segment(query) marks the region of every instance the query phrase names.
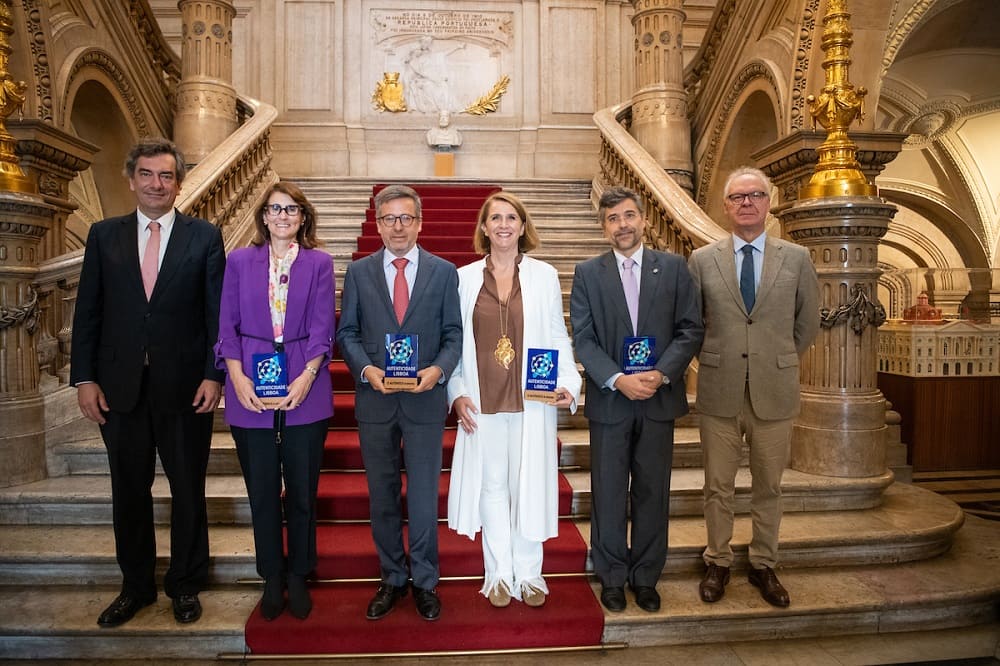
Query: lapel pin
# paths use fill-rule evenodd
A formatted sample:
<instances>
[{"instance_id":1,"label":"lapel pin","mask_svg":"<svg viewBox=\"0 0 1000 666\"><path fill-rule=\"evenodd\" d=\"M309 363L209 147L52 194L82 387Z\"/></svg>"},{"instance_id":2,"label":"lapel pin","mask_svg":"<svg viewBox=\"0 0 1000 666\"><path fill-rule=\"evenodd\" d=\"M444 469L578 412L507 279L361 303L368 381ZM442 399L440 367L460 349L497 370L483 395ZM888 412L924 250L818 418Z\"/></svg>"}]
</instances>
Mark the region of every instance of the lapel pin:
<instances>
[{"instance_id":1,"label":"lapel pin","mask_svg":"<svg viewBox=\"0 0 1000 666\"><path fill-rule=\"evenodd\" d=\"M659 272L659 268L653 268L652 272L653 274L657 274Z\"/></svg>"}]
</instances>

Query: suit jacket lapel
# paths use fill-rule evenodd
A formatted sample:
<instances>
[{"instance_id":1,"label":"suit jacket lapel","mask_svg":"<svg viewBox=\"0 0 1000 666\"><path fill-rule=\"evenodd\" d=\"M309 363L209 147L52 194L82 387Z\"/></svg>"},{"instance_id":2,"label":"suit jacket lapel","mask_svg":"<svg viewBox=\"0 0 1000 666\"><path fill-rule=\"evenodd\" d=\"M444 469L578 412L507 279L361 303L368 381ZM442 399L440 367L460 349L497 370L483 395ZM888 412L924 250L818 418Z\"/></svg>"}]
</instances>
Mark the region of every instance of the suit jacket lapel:
<instances>
[{"instance_id":1,"label":"suit jacket lapel","mask_svg":"<svg viewBox=\"0 0 1000 666\"><path fill-rule=\"evenodd\" d=\"M660 285L660 280L662 273L660 258L647 248L643 249L643 265L641 271L641 280L639 286L639 297L637 329L636 334L641 336L646 321L653 308Z\"/></svg>"},{"instance_id":2,"label":"suit jacket lapel","mask_svg":"<svg viewBox=\"0 0 1000 666\"><path fill-rule=\"evenodd\" d=\"M632 331L632 323L625 297L620 273L614 253L610 250L602 258L600 264L601 274L599 279L603 289L607 292L615 306L617 315L626 330Z\"/></svg>"},{"instance_id":3,"label":"suit jacket lapel","mask_svg":"<svg viewBox=\"0 0 1000 666\"><path fill-rule=\"evenodd\" d=\"M192 237L190 227L192 219L177 212L175 218L169 240L150 300L151 301L164 289L181 265Z\"/></svg>"},{"instance_id":4,"label":"suit jacket lapel","mask_svg":"<svg viewBox=\"0 0 1000 666\"><path fill-rule=\"evenodd\" d=\"M146 300L141 274L140 259L138 253L138 220L136 212L122 219L122 231L118 235L119 246L117 250L123 261L127 273L126 278L127 283L136 287L138 295L142 301Z\"/></svg>"},{"instance_id":5,"label":"suit jacket lapel","mask_svg":"<svg viewBox=\"0 0 1000 666\"><path fill-rule=\"evenodd\" d=\"M248 290L253 294L264 294L265 298L256 298L253 307L253 315L244 325L243 333L270 339L273 335L273 328L271 320L269 297L269 245L265 244L258 247L254 253L251 261ZM261 326L260 330L255 328Z\"/></svg>"},{"instance_id":6,"label":"suit jacket lapel","mask_svg":"<svg viewBox=\"0 0 1000 666\"><path fill-rule=\"evenodd\" d=\"M772 241L769 235L766 241L763 262L761 280L757 290L756 302L762 301L767 295L775 282L784 258L784 254L781 245Z\"/></svg>"},{"instance_id":7,"label":"suit jacket lapel","mask_svg":"<svg viewBox=\"0 0 1000 666\"><path fill-rule=\"evenodd\" d=\"M385 247L371 255L374 259L369 265L369 269L370 273L368 277L369 283L377 291L380 298L389 317L392 321L396 320L395 314L385 274L384 263L384 259Z\"/></svg>"},{"instance_id":8,"label":"suit jacket lapel","mask_svg":"<svg viewBox=\"0 0 1000 666\"><path fill-rule=\"evenodd\" d=\"M434 270L427 252L420 248L418 261L417 272L412 290L411 291L410 299L404 319L401 325L405 324L411 313L416 312L418 304L423 298L426 292Z\"/></svg>"},{"instance_id":9,"label":"suit jacket lapel","mask_svg":"<svg viewBox=\"0 0 1000 666\"><path fill-rule=\"evenodd\" d=\"M300 252L290 269L288 297L286 307L284 330L286 339L289 331L296 332L299 328L299 323L303 320L306 306L306 296L312 290L307 288L307 284L311 279L311 271L307 263L308 259L302 255L302 250L300 246Z\"/></svg>"},{"instance_id":10,"label":"suit jacket lapel","mask_svg":"<svg viewBox=\"0 0 1000 666\"><path fill-rule=\"evenodd\" d=\"M742 309L746 312L742 296L737 279L735 266L734 247L732 236L728 236L717 247L714 258L722 279L724 283L734 299Z\"/></svg>"}]
</instances>

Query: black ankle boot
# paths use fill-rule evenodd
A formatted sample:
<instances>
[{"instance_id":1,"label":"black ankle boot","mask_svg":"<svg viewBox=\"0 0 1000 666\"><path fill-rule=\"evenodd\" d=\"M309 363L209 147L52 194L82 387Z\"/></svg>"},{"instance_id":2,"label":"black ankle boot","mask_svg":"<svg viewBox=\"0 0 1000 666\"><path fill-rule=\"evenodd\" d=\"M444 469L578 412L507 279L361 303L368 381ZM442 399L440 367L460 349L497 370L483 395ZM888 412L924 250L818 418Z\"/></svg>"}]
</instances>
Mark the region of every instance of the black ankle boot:
<instances>
[{"instance_id":1,"label":"black ankle boot","mask_svg":"<svg viewBox=\"0 0 1000 666\"><path fill-rule=\"evenodd\" d=\"M312 603L309 591L306 582L305 577L300 575L290 574L288 577L289 610L293 616L299 619L306 619L312 610Z\"/></svg>"},{"instance_id":2,"label":"black ankle boot","mask_svg":"<svg viewBox=\"0 0 1000 666\"><path fill-rule=\"evenodd\" d=\"M282 612L285 606L285 599L284 595L285 585L283 574L264 579L264 589L261 601L261 612L263 617L269 621L278 617Z\"/></svg>"}]
</instances>

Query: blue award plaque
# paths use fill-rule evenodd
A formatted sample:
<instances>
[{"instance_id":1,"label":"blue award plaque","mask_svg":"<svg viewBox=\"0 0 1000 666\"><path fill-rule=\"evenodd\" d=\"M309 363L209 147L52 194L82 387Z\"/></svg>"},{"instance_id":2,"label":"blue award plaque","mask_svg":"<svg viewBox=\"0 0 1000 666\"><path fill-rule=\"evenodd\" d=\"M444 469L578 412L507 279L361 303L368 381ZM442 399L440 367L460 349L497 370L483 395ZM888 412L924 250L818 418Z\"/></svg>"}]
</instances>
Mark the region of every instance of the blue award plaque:
<instances>
[{"instance_id":1,"label":"blue award plaque","mask_svg":"<svg viewBox=\"0 0 1000 666\"><path fill-rule=\"evenodd\" d=\"M633 374L654 369L656 361L654 352L656 342L654 336L630 336L624 338L623 349L623 374Z\"/></svg>"},{"instance_id":2,"label":"blue award plaque","mask_svg":"<svg viewBox=\"0 0 1000 666\"><path fill-rule=\"evenodd\" d=\"M385 374L383 382L386 388L405 390L411 390L417 386L418 335L405 333L397 334L387 334L386 339Z\"/></svg>"},{"instance_id":3,"label":"blue award plaque","mask_svg":"<svg viewBox=\"0 0 1000 666\"><path fill-rule=\"evenodd\" d=\"M556 401L556 391L558 375L558 350L528 348L527 353L527 375L525 379L524 399L529 400L550 403Z\"/></svg>"},{"instance_id":4,"label":"blue award plaque","mask_svg":"<svg viewBox=\"0 0 1000 666\"><path fill-rule=\"evenodd\" d=\"M256 395L266 407L273 408L285 399L288 394L288 372L286 355L282 351L252 355L253 369L252 377Z\"/></svg>"}]
</instances>

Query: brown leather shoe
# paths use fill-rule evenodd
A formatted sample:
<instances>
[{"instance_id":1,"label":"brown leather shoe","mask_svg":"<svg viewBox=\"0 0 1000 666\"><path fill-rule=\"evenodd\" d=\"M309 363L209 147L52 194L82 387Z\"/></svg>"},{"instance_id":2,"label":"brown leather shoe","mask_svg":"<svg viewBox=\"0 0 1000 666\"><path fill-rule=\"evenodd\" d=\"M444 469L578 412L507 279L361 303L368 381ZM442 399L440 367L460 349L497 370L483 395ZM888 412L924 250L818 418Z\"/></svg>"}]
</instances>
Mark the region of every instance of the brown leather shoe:
<instances>
[{"instance_id":1,"label":"brown leather shoe","mask_svg":"<svg viewBox=\"0 0 1000 666\"><path fill-rule=\"evenodd\" d=\"M790 600L788 593L782 585L773 570L769 567L765 567L758 569L751 567L748 574L748 581L760 590L762 598L770 604L774 606L784 608L789 606Z\"/></svg>"},{"instance_id":2,"label":"brown leather shoe","mask_svg":"<svg viewBox=\"0 0 1000 666\"><path fill-rule=\"evenodd\" d=\"M708 563L704 576L699 586L699 593L702 601L710 603L716 602L723 598L725 591L725 586L730 582L730 568Z\"/></svg>"}]
</instances>

